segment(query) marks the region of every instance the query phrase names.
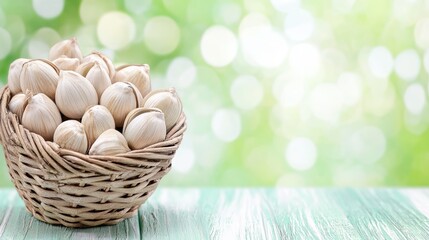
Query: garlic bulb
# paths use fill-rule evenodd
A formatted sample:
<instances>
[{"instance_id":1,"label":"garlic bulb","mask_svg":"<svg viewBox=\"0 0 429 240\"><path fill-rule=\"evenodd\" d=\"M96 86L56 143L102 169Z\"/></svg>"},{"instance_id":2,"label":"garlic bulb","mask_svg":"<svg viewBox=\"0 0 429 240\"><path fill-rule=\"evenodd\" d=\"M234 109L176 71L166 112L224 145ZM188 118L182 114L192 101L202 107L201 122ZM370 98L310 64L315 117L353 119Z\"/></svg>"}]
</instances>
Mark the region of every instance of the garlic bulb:
<instances>
[{"instance_id":1,"label":"garlic bulb","mask_svg":"<svg viewBox=\"0 0 429 240\"><path fill-rule=\"evenodd\" d=\"M182 104L174 88L171 88L167 90L160 90L152 92L144 99L143 108L157 108L161 110L164 114L167 130L170 130L175 124L178 120L182 112Z\"/></svg>"},{"instance_id":2,"label":"garlic bulb","mask_svg":"<svg viewBox=\"0 0 429 240\"><path fill-rule=\"evenodd\" d=\"M18 119L21 121L23 111L24 111L26 99L26 95L22 93L20 93L13 96L8 105L10 111L18 116Z\"/></svg>"},{"instance_id":3,"label":"garlic bulb","mask_svg":"<svg viewBox=\"0 0 429 240\"><path fill-rule=\"evenodd\" d=\"M114 118L116 127L122 127L125 119L128 113L132 110L136 108L140 107L143 99L140 93L136 87L132 83L124 82L118 82L113 84L106 89L102 95L100 99L100 104L106 107L112 114Z\"/></svg>"},{"instance_id":4,"label":"garlic bulb","mask_svg":"<svg viewBox=\"0 0 429 240\"><path fill-rule=\"evenodd\" d=\"M147 109L143 108L139 108L132 111L128 114L124 124L123 132L124 136L128 143L131 149L140 149L165 140L166 134L166 127L164 118L164 114L158 109L153 108Z\"/></svg>"},{"instance_id":5,"label":"garlic bulb","mask_svg":"<svg viewBox=\"0 0 429 240\"><path fill-rule=\"evenodd\" d=\"M61 115L57 107L53 101L43 93L40 93L33 96L30 92L27 92L26 97L26 106L23 113L22 118L22 125L29 130L40 135L47 141L52 141L55 130L62 120Z\"/></svg>"},{"instance_id":6,"label":"garlic bulb","mask_svg":"<svg viewBox=\"0 0 429 240\"><path fill-rule=\"evenodd\" d=\"M83 124L75 120L68 120L61 123L56 129L54 133L53 139L55 143L57 143L60 147L85 154L88 148L88 142L86 134L84 128Z\"/></svg>"},{"instance_id":7,"label":"garlic bulb","mask_svg":"<svg viewBox=\"0 0 429 240\"><path fill-rule=\"evenodd\" d=\"M96 140L92 146L89 151L89 155L117 155L117 154L129 152L130 150L124 137L121 133L114 129L108 129L99 136Z\"/></svg>"},{"instance_id":8,"label":"garlic bulb","mask_svg":"<svg viewBox=\"0 0 429 240\"><path fill-rule=\"evenodd\" d=\"M76 58L80 60L82 59L82 54L77 42L76 38L72 38L67 40L61 41L52 46L49 53L49 58L50 60L54 60L64 55L70 58Z\"/></svg>"},{"instance_id":9,"label":"garlic bulb","mask_svg":"<svg viewBox=\"0 0 429 240\"><path fill-rule=\"evenodd\" d=\"M114 79L113 78L115 74L115 69L113 64L111 60L100 52L94 52L84 57L84 58L81 62L81 64L87 64L93 62L97 62L101 65L100 66L104 68L109 75L110 79Z\"/></svg>"},{"instance_id":10,"label":"garlic bulb","mask_svg":"<svg viewBox=\"0 0 429 240\"><path fill-rule=\"evenodd\" d=\"M80 119L83 115L87 108L98 104L97 92L89 81L77 73L72 71L61 71L56 92L55 99L57 105L61 112L67 117L73 119Z\"/></svg>"},{"instance_id":11,"label":"garlic bulb","mask_svg":"<svg viewBox=\"0 0 429 240\"><path fill-rule=\"evenodd\" d=\"M114 119L112 115L107 108L101 105L97 105L88 109L83 116L81 121L84 126L86 132L88 137L89 145L92 145L99 136L104 132L109 129L115 129L115 124Z\"/></svg>"},{"instance_id":12,"label":"garlic bulb","mask_svg":"<svg viewBox=\"0 0 429 240\"><path fill-rule=\"evenodd\" d=\"M9 68L8 77L8 85L10 90L12 94L13 95L18 94L16 93L22 92L20 82L20 74L24 63L25 63L30 59L19 58L12 62Z\"/></svg>"},{"instance_id":13,"label":"garlic bulb","mask_svg":"<svg viewBox=\"0 0 429 240\"><path fill-rule=\"evenodd\" d=\"M150 74L150 70L149 65L145 64L143 65L125 65L118 68L114 78L112 82L130 82L134 84L139 90L143 97L145 97L151 90Z\"/></svg>"},{"instance_id":14,"label":"garlic bulb","mask_svg":"<svg viewBox=\"0 0 429 240\"><path fill-rule=\"evenodd\" d=\"M75 71L78 66L79 66L80 62L81 61L77 58L69 58L65 56L63 56L61 57L56 59L52 62L61 70L68 70Z\"/></svg>"},{"instance_id":15,"label":"garlic bulb","mask_svg":"<svg viewBox=\"0 0 429 240\"><path fill-rule=\"evenodd\" d=\"M91 67L86 76L86 77L94 87L97 91L98 97L101 97L102 93L106 90L105 89L111 85L111 81L109 76L105 69L101 67L99 63L97 62L96 61L92 68Z\"/></svg>"},{"instance_id":16,"label":"garlic bulb","mask_svg":"<svg viewBox=\"0 0 429 240\"><path fill-rule=\"evenodd\" d=\"M22 92L26 92L26 90L30 90L34 94L43 93L53 100L55 99L55 93L58 82L59 74L59 69L51 62L47 60L39 59L31 60L23 64L22 70L20 76L20 84Z\"/></svg>"}]
</instances>

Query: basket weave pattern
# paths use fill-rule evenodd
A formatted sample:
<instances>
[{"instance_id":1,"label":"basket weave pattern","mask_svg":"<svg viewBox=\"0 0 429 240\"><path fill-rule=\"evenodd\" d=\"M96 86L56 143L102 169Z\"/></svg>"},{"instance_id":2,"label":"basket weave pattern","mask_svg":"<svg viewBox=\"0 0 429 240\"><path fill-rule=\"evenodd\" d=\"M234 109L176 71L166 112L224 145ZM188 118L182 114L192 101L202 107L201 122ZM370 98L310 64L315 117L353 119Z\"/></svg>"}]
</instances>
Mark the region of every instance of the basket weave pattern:
<instances>
[{"instance_id":1,"label":"basket weave pattern","mask_svg":"<svg viewBox=\"0 0 429 240\"><path fill-rule=\"evenodd\" d=\"M58 224L70 227L87 227L114 224L134 215L138 210L139 206L145 202L155 190L160 180L171 169L171 161L183 138L183 134L186 129L185 116L182 114L178 122L168 133L165 141L147 147L143 149L113 156L91 156L60 148L57 144L45 140L39 135L31 132L23 127L19 122L16 115L10 112L7 107L11 97L10 91L7 86L0 89L0 126L1 142L3 146L7 164L11 178L28 211L39 220L52 224Z\"/></svg>"}]
</instances>

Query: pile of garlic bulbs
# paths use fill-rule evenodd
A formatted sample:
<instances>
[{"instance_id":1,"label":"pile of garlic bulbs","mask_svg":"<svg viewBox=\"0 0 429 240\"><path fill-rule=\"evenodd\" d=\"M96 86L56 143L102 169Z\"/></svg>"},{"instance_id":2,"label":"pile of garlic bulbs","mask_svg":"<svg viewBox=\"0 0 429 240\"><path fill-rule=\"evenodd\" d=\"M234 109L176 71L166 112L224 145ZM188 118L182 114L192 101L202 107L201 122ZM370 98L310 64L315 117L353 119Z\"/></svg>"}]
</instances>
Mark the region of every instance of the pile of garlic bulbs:
<instances>
[{"instance_id":1,"label":"pile of garlic bulbs","mask_svg":"<svg viewBox=\"0 0 429 240\"><path fill-rule=\"evenodd\" d=\"M127 152L131 150L141 149L158 142L164 141L167 133L175 124L182 113L182 104L174 89L159 90L151 91L150 70L148 64L138 65L126 65L115 68L111 60L99 52L95 52L83 57L75 38L59 42L52 47L49 53L49 59L17 59L10 65L8 77L8 84L12 97L8 106L10 111L16 114L19 121L27 129L42 136L45 140L57 143L60 147L85 154L96 155L114 155Z\"/></svg>"}]
</instances>

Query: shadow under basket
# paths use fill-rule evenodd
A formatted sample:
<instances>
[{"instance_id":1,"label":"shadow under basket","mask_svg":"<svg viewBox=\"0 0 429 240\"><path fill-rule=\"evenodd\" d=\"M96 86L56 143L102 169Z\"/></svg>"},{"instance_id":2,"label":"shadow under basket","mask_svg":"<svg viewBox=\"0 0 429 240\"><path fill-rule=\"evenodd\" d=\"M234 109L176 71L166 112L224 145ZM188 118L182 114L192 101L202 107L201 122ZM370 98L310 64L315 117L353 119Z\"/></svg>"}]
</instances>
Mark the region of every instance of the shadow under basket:
<instances>
[{"instance_id":1,"label":"shadow under basket","mask_svg":"<svg viewBox=\"0 0 429 240\"><path fill-rule=\"evenodd\" d=\"M88 227L115 224L136 214L139 208L151 195L155 190L160 180L171 169L171 161L180 144L186 129L185 117L183 113L175 125L168 133L165 141L152 145L140 150L136 150L114 156L105 156L87 155L60 148L57 144L45 140L39 135L31 132L23 127L19 122L16 115L7 110L11 95L9 88L5 86L0 91L0 100L1 104L0 115L1 139L10 176L28 211L36 218L47 223L72 227Z\"/></svg>"}]
</instances>

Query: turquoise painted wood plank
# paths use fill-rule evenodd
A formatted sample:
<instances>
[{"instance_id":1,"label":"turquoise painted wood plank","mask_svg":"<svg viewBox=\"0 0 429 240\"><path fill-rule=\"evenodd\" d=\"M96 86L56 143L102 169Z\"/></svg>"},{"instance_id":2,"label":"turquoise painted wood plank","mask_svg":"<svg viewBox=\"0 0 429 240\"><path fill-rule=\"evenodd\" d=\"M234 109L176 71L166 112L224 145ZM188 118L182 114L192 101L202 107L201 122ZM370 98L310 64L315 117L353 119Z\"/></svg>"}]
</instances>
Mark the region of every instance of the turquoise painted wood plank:
<instances>
[{"instance_id":1,"label":"turquoise painted wood plank","mask_svg":"<svg viewBox=\"0 0 429 240\"><path fill-rule=\"evenodd\" d=\"M369 239L429 239L429 220L410 198L410 195L421 190L411 190L409 194L393 189L369 189L361 190L349 190L347 193L338 191L335 197L347 215L349 221L359 233L362 238Z\"/></svg>"},{"instance_id":2,"label":"turquoise painted wood plank","mask_svg":"<svg viewBox=\"0 0 429 240\"><path fill-rule=\"evenodd\" d=\"M429 239L429 189L330 189L180 189L159 189L140 210L141 232L143 239L341 239Z\"/></svg>"},{"instance_id":3,"label":"turquoise painted wood plank","mask_svg":"<svg viewBox=\"0 0 429 240\"><path fill-rule=\"evenodd\" d=\"M225 224L221 222L221 218L217 216L218 211L223 211L224 206L223 203L228 204L234 201L234 194L238 193L242 190L227 190L207 189L203 190L195 189L158 189L155 193L140 209L141 232L144 239L215 239L222 234L222 227ZM226 240L231 238L222 238Z\"/></svg>"},{"instance_id":4,"label":"turquoise painted wood plank","mask_svg":"<svg viewBox=\"0 0 429 240\"><path fill-rule=\"evenodd\" d=\"M345 189L332 189L326 190L309 189L305 190L277 190L277 203L272 207L279 209L276 216L280 222L284 222L282 230L285 236L293 236L293 239L429 239L428 219L409 199L408 195L392 189L367 189L363 190Z\"/></svg>"},{"instance_id":5,"label":"turquoise painted wood plank","mask_svg":"<svg viewBox=\"0 0 429 240\"><path fill-rule=\"evenodd\" d=\"M212 239L410 239L429 239L429 189L334 189L158 189L155 193L139 211L139 216L125 221L115 226L110 226L82 229L74 229L46 224L35 219L25 210L23 203L14 190L0 190L0 239L141 239Z\"/></svg>"},{"instance_id":6,"label":"turquoise painted wood plank","mask_svg":"<svg viewBox=\"0 0 429 240\"><path fill-rule=\"evenodd\" d=\"M1 223L0 228L0 239L5 240L14 239L12 240L27 239L55 240L66 239L130 239L128 240L140 239L140 234L138 218L137 216L126 220L113 226L107 226L77 229L51 225L40 221L32 217L31 214L26 211L23 201L20 199L15 190L2 190L0 193L0 219Z\"/></svg>"},{"instance_id":7,"label":"turquoise painted wood plank","mask_svg":"<svg viewBox=\"0 0 429 240\"><path fill-rule=\"evenodd\" d=\"M0 189L0 237L2 236L4 231L5 231L5 227L11 214L14 207L15 201L16 197L17 199L17 194L15 190L5 189Z\"/></svg>"}]
</instances>

